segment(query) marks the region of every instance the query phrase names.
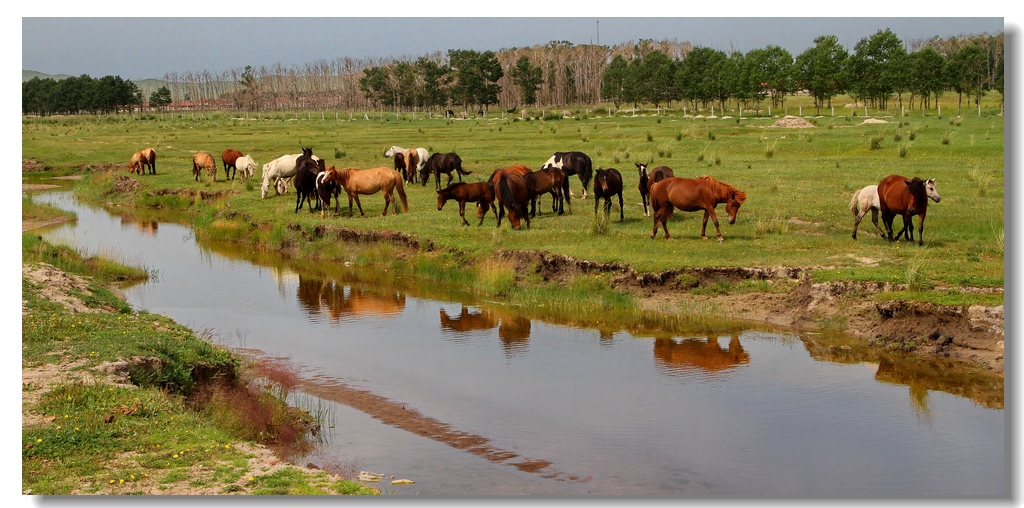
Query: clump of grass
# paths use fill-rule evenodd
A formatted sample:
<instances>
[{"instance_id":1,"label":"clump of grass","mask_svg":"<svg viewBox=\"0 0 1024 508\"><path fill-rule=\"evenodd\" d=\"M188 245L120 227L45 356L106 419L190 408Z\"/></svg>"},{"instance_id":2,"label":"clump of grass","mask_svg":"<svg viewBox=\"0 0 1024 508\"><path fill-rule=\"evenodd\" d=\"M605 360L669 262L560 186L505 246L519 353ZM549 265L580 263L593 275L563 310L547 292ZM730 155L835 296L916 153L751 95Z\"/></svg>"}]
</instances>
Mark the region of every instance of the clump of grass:
<instances>
[{"instance_id":1,"label":"clump of grass","mask_svg":"<svg viewBox=\"0 0 1024 508\"><path fill-rule=\"evenodd\" d=\"M870 139L870 143L869 145L871 150L877 150L882 148L882 143L884 139L884 133L879 133L874 135Z\"/></svg>"},{"instance_id":2,"label":"clump of grass","mask_svg":"<svg viewBox=\"0 0 1024 508\"><path fill-rule=\"evenodd\" d=\"M902 129L897 129L895 132L893 140L898 143L898 142L902 141L903 137L903 134Z\"/></svg>"},{"instance_id":3,"label":"clump of grass","mask_svg":"<svg viewBox=\"0 0 1024 508\"><path fill-rule=\"evenodd\" d=\"M486 259L479 264L476 269L477 288L485 294L493 296L501 296L509 294L510 291L515 288L516 274L514 266L510 262L491 257Z\"/></svg>"},{"instance_id":4,"label":"clump of grass","mask_svg":"<svg viewBox=\"0 0 1024 508\"><path fill-rule=\"evenodd\" d=\"M920 130L920 126L918 125L912 125L908 134L908 138L910 141L914 141L916 139L917 135Z\"/></svg>"},{"instance_id":5,"label":"clump of grass","mask_svg":"<svg viewBox=\"0 0 1024 508\"><path fill-rule=\"evenodd\" d=\"M346 156L346 152L342 150L341 151L338 147L334 147L334 157L337 159L343 158Z\"/></svg>"},{"instance_id":6,"label":"clump of grass","mask_svg":"<svg viewBox=\"0 0 1024 508\"><path fill-rule=\"evenodd\" d=\"M908 152L911 145L911 142L907 141L909 142L900 143L899 148L899 157L901 158L905 158Z\"/></svg>"},{"instance_id":7,"label":"clump of grass","mask_svg":"<svg viewBox=\"0 0 1024 508\"><path fill-rule=\"evenodd\" d=\"M922 291L930 289L934 286L925 274L923 269L925 265L924 260L916 260L909 262L905 272L905 277L908 291Z\"/></svg>"},{"instance_id":8,"label":"clump of grass","mask_svg":"<svg viewBox=\"0 0 1024 508\"><path fill-rule=\"evenodd\" d=\"M648 142L652 142L653 140L653 134L649 131L647 131L646 135L646 139Z\"/></svg>"},{"instance_id":9,"label":"clump of grass","mask_svg":"<svg viewBox=\"0 0 1024 508\"><path fill-rule=\"evenodd\" d=\"M777 213L769 217L759 217L754 224L754 232L759 236L777 234L784 234L788 232L788 220Z\"/></svg>"},{"instance_id":10,"label":"clump of grass","mask_svg":"<svg viewBox=\"0 0 1024 508\"><path fill-rule=\"evenodd\" d=\"M590 226L590 234L594 236L599 236L606 235L609 230L609 220L604 213L597 213L593 215Z\"/></svg>"},{"instance_id":11,"label":"clump of grass","mask_svg":"<svg viewBox=\"0 0 1024 508\"><path fill-rule=\"evenodd\" d=\"M765 144L764 150L766 158L771 159L774 155L776 146L780 138L776 138L775 140Z\"/></svg>"},{"instance_id":12,"label":"clump of grass","mask_svg":"<svg viewBox=\"0 0 1024 508\"><path fill-rule=\"evenodd\" d=\"M716 139L716 135L714 131L710 129L709 129L707 133L707 137L710 141L714 141Z\"/></svg>"},{"instance_id":13,"label":"clump of grass","mask_svg":"<svg viewBox=\"0 0 1024 508\"><path fill-rule=\"evenodd\" d=\"M952 137L953 136L953 132L952 130L948 130L942 135L941 140L941 144L945 145L949 145Z\"/></svg>"}]
</instances>

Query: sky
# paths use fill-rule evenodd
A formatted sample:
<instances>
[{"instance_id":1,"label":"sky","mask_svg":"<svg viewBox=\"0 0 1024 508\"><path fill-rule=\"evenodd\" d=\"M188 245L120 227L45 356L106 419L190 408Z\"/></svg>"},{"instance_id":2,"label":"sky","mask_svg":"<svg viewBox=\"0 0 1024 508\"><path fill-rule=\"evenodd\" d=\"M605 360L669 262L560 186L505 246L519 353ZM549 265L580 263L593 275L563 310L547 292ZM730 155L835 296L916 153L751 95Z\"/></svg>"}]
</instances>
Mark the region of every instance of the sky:
<instances>
[{"instance_id":1,"label":"sky","mask_svg":"<svg viewBox=\"0 0 1024 508\"><path fill-rule=\"evenodd\" d=\"M113 75L132 80L163 77L167 74L208 71L216 73L253 66L282 64L285 68L334 58L414 58L451 49L492 50L540 45L563 40L575 44L597 43L610 46L640 39L675 40L726 51L738 50L743 52L772 45L782 46L795 56L812 46L817 35L835 35L850 52L858 41L888 27L905 42L933 37L1002 32L1019 29L1006 13L987 13L985 17L788 17L722 17L724 13L706 13L686 7L668 17L624 17L622 12L588 9L594 15L578 16L579 10L555 9L549 17L508 17L501 13L480 13L470 17L426 17L413 15L417 10L391 9L411 15L388 17L373 12L315 17L264 17L238 18L215 15L200 17L49 17L53 12L25 13L21 18L22 68L49 74L104 76ZM437 13L456 13L455 9L438 8ZM185 8L169 12L207 12ZM858 12L872 11L858 5ZM818 10L792 9L797 12Z\"/></svg>"}]
</instances>

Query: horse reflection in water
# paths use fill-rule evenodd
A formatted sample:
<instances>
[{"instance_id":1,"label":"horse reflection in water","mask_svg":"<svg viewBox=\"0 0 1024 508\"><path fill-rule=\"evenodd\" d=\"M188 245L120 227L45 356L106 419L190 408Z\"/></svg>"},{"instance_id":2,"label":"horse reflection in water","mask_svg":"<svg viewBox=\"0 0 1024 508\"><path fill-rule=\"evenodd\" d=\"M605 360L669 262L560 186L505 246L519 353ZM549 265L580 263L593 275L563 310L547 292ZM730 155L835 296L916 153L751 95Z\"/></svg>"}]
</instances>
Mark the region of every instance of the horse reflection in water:
<instances>
[{"instance_id":1,"label":"horse reflection in water","mask_svg":"<svg viewBox=\"0 0 1024 508\"><path fill-rule=\"evenodd\" d=\"M404 294L393 292L377 292L341 284L331 280L299 277L297 296L300 306L312 316L327 315L332 322L337 322L346 317L365 315L390 315L399 313L405 308L406 298Z\"/></svg>"},{"instance_id":2,"label":"horse reflection in water","mask_svg":"<svg viewBox=\"0 0 1024 508\"><path fill-rule=\"evenodd\" d=\"M121 225L123 229L130 224L135 227L137 231L147 236L154 237L157 235L159 225L159 221L146 221L121 217Z\"/></svg>"},{"instance_id":3,"label":"horse reflection in water","mask_svg":"<svg viewBox=\"0 0 1024 508\"><path fill-rule=\"evenodd\" d=\"M749 363L749 354L741 346L738 335L732 335L727 348L720 347L717 337L709 335L706 341L698 339L687 339L679 340L668 338L661 338L655 339L654 348L654 357L658 366L672 373L677 373L698 371L712 375L719 374Z\"/></svg>"},{"instance_id":4,"label":"horse reflection in water","mask_svg":"<svg viewBox=\"0 0 1024 508\"><path fill-rule=\"evenodd\" d=\"M531 331L531 321L527 318L511 314L496 312L488 310L472 311L463 305L459 314L454 315L450 314L443 308L439 310L441 328L450 332L456 332L445 336L456 342L465 342L466 334L476 331L489 330L497 327L498 337L506 356L512 356L526 351Z\"/></svg>"}]
</instances>

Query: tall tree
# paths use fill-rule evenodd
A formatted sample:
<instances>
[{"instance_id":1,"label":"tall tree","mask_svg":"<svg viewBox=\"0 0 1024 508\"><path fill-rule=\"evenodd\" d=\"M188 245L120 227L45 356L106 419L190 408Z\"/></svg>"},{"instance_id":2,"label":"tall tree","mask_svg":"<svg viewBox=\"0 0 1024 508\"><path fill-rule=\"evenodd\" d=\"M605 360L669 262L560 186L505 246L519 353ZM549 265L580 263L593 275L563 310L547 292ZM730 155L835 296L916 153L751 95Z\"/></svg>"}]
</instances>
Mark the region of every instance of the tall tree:
<instances>
[{"instance_id":1,"label":"tall tree","mask_svg":"<svg viewBox=\"0 0 1024 508\"><path fill-rule=\"evenodd\" d=\"M607 67L602 77L602 82L601 99L612 101L617 111L620 104L626 99L626 89L628 77L629 65L623 56L620 54L614 57Z\"/></svg>"},{"instance_id":2,"label":"tall tree","mask_svg":"<svg viewBox=\"0 0 1024 508\"><path fill-rule=\"evenodd\" d=\"M909 55L911 72L911 84L910 89L913 94L921 95L921 108L929 108L932 95L934 94L936 105L940 94L945 88L946 70L946 60L936 49L930 46L926 46L916 52Z\"/></svg>"},{"instance_id":3,"label":"tall tree","mask_svg":"<svg viewBox=\"0 0 1024 508\"><path fill-rule=\"evenodd\" d=\"M877 32L869 37L863 38L855 45L854 50L848 61L848 66L851 88L857 95L875 103L877 107L886 108L888 99L895 93L905 72L907 52L901 40L889 28Z\"/></svg>"},{"instance_id":4,"label":"tall tree","mask_svg":"<svg viewBox=\"0 0 1024 508\"><path fill-rule=\"evenodd\" d=\"M485 107L491 104L496 104L499 88L497 81L505 74L493 51L479 52L472 50L448 50L449 62L453 70L456 82L452 89L453 98L460 101L467 110L470 104Z\"/></svg>"},{"instance_id":5,"label":"tall tree","mask_svg":"<svg viewBox=\"0 0 1024 508\"><path fill-rule=\"evenodd\" d=\"M958 111L962 108L963 95L967 93L969 100L972 95L976 96L976 100L980 102L980 98L983 92L983 84L987 76L986 68L987 56L984 49L974 43L963 46L950 56L947 67L948 82L958 94Z\"/></svg>"},{"instance_id":6,"label":"tall tree","mask_svg":"<svg viewBox=\"0 0 1024 508\"><path fill-rule=\"evenodd\" d=\"M166 86L162 86L152 92L149 98L149 103L150 107L154 107L160 109L167 107L172 101L171 92Z\"/></svg>"},{"instance_id":7,"label":"tall tree","mask_svg":"<svg viewBox=\"0 0 1024 508\"><path fill-rule=\"evenodd\" d=\"M814 39L815 46L806 50L797 57L795 63L797 78L805 89L814 97L816 108L831 106L831 98L843 92L846 86L843 80L843 66L848 57L848 52L838 41L837 37L833 35L823 35Z\"/></svg>"},{"instance_id":8,"label":"tall tree","mask_svg":"<svg viewBox=\"0 0 1024 508\"><path fill-rule=\"evenodd\" d=\"M769 45L764 48L751 50L747 55L746 61L750 71L751 87L760 98L770 96L772 100L772 105L777 107L784 104L785 96L795 91L794 68L794 60L791 54L785 49L775 45Z\"/></svg>"},{"instance_id":9,"label":"tall tree","mask_svg":"<svg viewBox=\"0 0 1024 508\"><path fill-rule=\"evenodd\" d=\"M420 56L415 65L423 83L420 93L420 104L426 108L439 107L447 107L450 96L450 88L452 80L450 67L441 64L433 59Z\"/></svg>"},{"instance_id":10,"label":"tall tree","mask_svg":"<svg viewBox=\"0 0 1024 508\"><path fill-rule=\"evenodd\" d=\"M511 69L510 73L513 83L519 87L521 91L523 104L532 105L536 102L537 92L543 80L542 70L540 66L533 65L527 55L522 55L517 61L516 65Z\"/></svg>"},{"instance_id":11,"label":"tall tree","mask_svg":"<svg viewBox=\"0 0 1024 508\"><path fill-rule=\"evenodd\" d=\"M725 82L722 73L728 57L724 52L706 47L696 47L689 51L678 67L676 74L676 85L682 97L693 102L696 109L698 101L701 106L706 108L709 102L713 102L721 97Z\"/></svg>"}]
</instances>

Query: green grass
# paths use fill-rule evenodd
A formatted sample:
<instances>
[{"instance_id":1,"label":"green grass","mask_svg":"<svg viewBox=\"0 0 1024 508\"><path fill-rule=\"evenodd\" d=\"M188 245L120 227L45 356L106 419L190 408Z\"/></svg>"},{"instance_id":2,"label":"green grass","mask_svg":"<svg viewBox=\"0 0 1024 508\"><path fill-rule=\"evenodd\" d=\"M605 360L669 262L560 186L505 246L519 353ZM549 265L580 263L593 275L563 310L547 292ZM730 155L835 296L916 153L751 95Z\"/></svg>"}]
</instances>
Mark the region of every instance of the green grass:
<instances>
[{"instance_id":1,"label":"green grass","mask_svg":"<svg viewBox=\"0 0 1024 508\"><path fill-rule=\"evenodd\" d=\"M935 111L911 112L901 119L891 112L871 113L912 133L913 149L887 141L872 149L871 138L879 136L879 125L863 124L862 116L811 117L818 129L769 129L775 118L745 116L715 119L684 117L681 111L663 111L661 116L614 117L592 114L569 123L559 115L526 120L499 118L452 121L404 112L400 121L393 114L349 121L350 115L270 113L240 121L235 113L159 114L143 121L135 117L35 119L23 120L23 153L59 170L111 164L122 166L139 147L152 146L158 151L157 176L136 177L146 189L181 188L240 192L225 200L192 205L198 235L276 247L301 248L303 255L343 259L339 249L306 248L308 233L325 224L363 231L392 230L435 246L483 257L499 249L542 250L595 261L625 262L641 272L696 266L792 266L836 268L856 279L887 281L905 278L908 263L927 252L929 261L922 275L937 286L957 285L967 274L978 285L1003 286L1003 247L993 232L1004 229L1004 120L998 114L999 94L989 94L982 103L985 116L964 115L951 124L938 118ZM625 178L625 220L596 225L591 201L573 200L567 216L545 214L533 220L531 228L512 232L505 223L497 233L490 213L483 226L462 227L455 208L436 211L434 184L408 188L410 212L381 217L381 195L361 197L367 218L349 218L346 210L331 219L294 210L294 193L266 199L238 180L205 184L192 182L190 156L197 149L217 153L230 146L252 154L259 164L308 145L330 165L366 168L391 165L382 152L392 144L460 153L471 182L485 179L495 168L521 163L537 169L554 151L583 150L591 156L596 167L618 166ZM672 239L649 239L653 221L643 216L632 163L649 161L654 165L669 165L677 176L711 175L748 193L735 225L727 225L723 206L718 209L725 242L699 241L700 213L677 212L669 223ZM856 241L849 238L853 218L847 207L853 191L893 173L936 179L943 201L930 205L922 248L905 241L890 243L866 234ZM804 97L789 98L788 109L794 112ZM571 177L571 189L580 196L579 179ZM955 107L946 96L943 110ZM103 188L94 181L86 188Z\"/></svg>"}]
</instances>

